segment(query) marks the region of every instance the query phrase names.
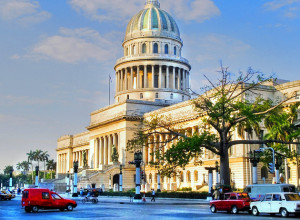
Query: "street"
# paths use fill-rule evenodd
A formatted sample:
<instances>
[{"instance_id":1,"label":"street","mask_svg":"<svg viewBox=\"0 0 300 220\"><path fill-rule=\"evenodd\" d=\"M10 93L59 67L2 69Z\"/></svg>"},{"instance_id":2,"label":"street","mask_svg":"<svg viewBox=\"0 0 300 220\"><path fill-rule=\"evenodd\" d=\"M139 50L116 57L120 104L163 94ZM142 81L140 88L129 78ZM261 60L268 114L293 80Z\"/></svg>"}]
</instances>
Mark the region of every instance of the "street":
<instances>
[{"instance_id":1,"label":"street","mask_svg":"<svg viewBox=\"0 0 300 220\"><path fill-rule=\"evenodd\" d=\"M257 217L250 215L246 212L242 212L236 215L230 214L223 212L211 213L207 204L198 204L185 202L182 206L177 200L173 200L177 202L162 203L158 198L156 203L137 204L125 202L119 202L114 198L105 198L105 200L99 199L99 204L90 204L92 203L83 204L79 198L77 200L78 206L72 212L64 211L62 212L58 210L41 210L37 213L26 213L21 207L21 198L18 197L10 201L0 201L0 219L46 219L48 218L52 220L57 219L209 219L213 218L218 219L257 219L255 220L264 219L284 219L277 215L274 218L269 215L261 215ZM298 219L294 215L288 218L291 219Z\"/></svg>"}]
</instances>

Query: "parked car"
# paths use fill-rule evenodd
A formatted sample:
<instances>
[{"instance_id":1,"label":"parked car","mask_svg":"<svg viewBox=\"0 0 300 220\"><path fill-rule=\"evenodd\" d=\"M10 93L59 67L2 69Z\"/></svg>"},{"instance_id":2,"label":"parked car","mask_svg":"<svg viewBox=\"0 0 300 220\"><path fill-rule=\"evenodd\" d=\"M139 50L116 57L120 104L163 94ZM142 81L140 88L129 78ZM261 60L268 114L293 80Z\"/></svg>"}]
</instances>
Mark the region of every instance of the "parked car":
<instances>
[{"instance_id":1,"label":"parked car","mask_svg":"<svg viewBox=\"0 0 300 220\"><path fill-rule=\"evenodd\" d=\"M252 200L260 200L266 193L279 192L291 192L295 193L296 192L296 188L295 185L291 184L252 184L254 185L249 185L245 187L244 192L247 193Z\"/></svg>"},{"instance_id":2,"label":"parked car","mask_svg":"<svg viewBox=\"0 0 300 220\"><path fill-rule=\"evenodd\" d=\"M9 198L9 197L5 192L4 194L1 190L0 192L0 200L8 200Z\"/></svg>"},{"instance_id":3,"label":"parked car","mask_svg":"<svg viewBox=\"0 0 300 220\"><path fill-rule=\"evenodd\" d=\"M210 201L210 209L212 213L215 213L217 211L226 211L229 213L237 214L240 211L249 211L250 205L250 199L247 193L240 193L230 192L232 193L227 193L223 194L219 200L214 200Z\"/></svg>"},{"instance_id":4,"label":"parked car","mask_svg":"<svg viewBox=\"0 0 300 220\"><path fill-rule=\"evenodd\" d=\"M5 196L5 200L10 200L14 198L15 198L15 194L10 193L7 189L7 191L3 190L1 191Z\"/></svg>"},{"instance_id":5,"label":"parked car","mask_svg":"<svg viewBox=\"0 0 300 220\"><path fill-rule=\"evenodd\" d=\"M272 215L274 215L278 213L283 217L287 217L292 213L298 215L300 214L300 196L296 193L275 192L277 193L268 193L259 201L252 202L250 205L250 209L251 209L253 215L257 216L260 213L268 213Z\"/></svg>"},{"instance_id":6,"label":"parked car","mask_svg":"<svg viewBox=\"0 0 300 220\"><path fill-rule=\"evenodd\" d=\"M56 193L51 191L48 189L26 189L23 191L22 198L22 207L25 207L25 211L28 212L38 212L40 208L41 209L58 209L62 211L67 210L72 212L73 208L77 207L77 203L73 200L65 199Z\"/></svg>"}]
</instances>

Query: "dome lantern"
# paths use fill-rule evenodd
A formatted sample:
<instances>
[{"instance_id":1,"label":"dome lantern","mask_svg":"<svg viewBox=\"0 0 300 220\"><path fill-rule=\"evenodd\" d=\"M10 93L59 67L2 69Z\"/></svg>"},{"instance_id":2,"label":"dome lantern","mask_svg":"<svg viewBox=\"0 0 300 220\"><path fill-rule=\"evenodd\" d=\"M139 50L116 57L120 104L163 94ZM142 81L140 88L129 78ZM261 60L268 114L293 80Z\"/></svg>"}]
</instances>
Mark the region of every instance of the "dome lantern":
<instances>
[{"instance_id":1,"label":"dome lantern","mask_svg":"<svg viewBox=\"0 0 300 220\"><path fill-rule=\"evenodd\" d=\"M155 6L155 7L160 8L160 2L159 4L158 0L147 0L145 4L145 8L147 8Z\"/></svg>"}]
</instances>

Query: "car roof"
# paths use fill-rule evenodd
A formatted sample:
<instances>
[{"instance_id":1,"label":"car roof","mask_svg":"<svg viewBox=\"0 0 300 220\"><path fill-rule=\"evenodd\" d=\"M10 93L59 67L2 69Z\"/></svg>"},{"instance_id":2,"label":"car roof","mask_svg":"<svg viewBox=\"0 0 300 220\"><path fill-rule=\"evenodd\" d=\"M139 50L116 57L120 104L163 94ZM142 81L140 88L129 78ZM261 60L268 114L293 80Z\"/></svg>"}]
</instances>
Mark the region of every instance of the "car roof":
<instances>
[{"instance_id":1,"label":"car roof","mask_svg":"<svg viewBox=\"0 0 300 220\"><path fill-rule=\"evenodd\" d=\"M250 184L252 185L248 185L245 187L256 186L296 186L293 184Z\"/></svg>"}]
</instances>

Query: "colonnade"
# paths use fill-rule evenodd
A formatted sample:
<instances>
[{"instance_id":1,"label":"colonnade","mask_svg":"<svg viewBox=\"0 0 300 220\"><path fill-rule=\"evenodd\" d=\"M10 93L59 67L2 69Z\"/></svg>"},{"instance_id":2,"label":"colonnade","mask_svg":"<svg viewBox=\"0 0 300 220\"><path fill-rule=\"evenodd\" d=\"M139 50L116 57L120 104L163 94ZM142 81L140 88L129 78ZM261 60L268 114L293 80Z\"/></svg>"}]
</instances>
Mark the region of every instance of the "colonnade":
<instances>
[{"instance_id":1,"label":"colonnade","mask_svg":"<svg viewBox=\"0 0 300 220\"><path fill-rule=\"evenodd\" d=\"M120 135L118 133L115 133L107 135L100 137L98 137L95 142L95 168L99 168L101 164L102 165L107 165L112 163L113 162L111 157L113 148L112 148L114 144L115 147L117 152L119 153L119 139Z\"/></svg>"},{"instance_id":2,"label":"colonnade","mask_svg":"<svg viewBox=\"0 0 300 220\"><path fill-rule=\"evenodd\" d=\"M67 168L67 164L69 160L68 159L68 153L62 153L58 155L58 172L61 173L66 173L68 171Z\"/></svg>"},{"instance_id":3,"label":"colonnade","mask_svg":"<svg viewBox=\"0 0 300 220\"><path fill-rule=\"evenodd\" d=\"M86 151L86 159L88 162L89 154L89 150L87 149L83 150L81 150L75 151L73 153L73 161L78 161L78 166L81 167L84 165L83 162L83 152Z\"/></svg>"},{"instance_id":4,"label":"colonnade","mask_svg":"<svg viewBox=\"0 0 300 220\"><path fill-rule=\"evenodd\" d=\"M127 67L116 71L116 90L117 92L135 89L150 88L167 88L181 90L185 90L190 87L189 82L190 72L186 69L172 66L162 65L139 65L137 66Z\"/></svg>"}]
</instances>

